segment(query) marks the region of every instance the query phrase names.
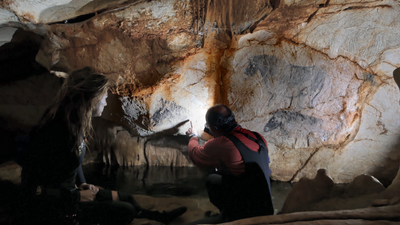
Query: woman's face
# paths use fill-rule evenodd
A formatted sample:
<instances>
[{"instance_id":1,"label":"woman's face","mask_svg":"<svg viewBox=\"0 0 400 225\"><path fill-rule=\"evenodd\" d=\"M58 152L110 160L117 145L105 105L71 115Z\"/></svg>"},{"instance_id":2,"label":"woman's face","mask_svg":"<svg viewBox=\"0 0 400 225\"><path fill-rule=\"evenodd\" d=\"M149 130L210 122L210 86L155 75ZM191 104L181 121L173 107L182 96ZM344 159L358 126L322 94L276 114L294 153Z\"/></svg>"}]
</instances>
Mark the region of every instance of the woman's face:
<instances>
[{"instance_id":1,"label":"woman's face","mask_svg":"<svg viewBox=\"0 0 400 225\"><path fill-rule=\"evenodd\" d=\"M106 100L108 96L108 94L106 91L105 94L101 97L100 101L98 101L96 106L94 107L92 116L95 117L99 117L101 116L104 109L107 104Z\"/></svg>"}]
</instances>

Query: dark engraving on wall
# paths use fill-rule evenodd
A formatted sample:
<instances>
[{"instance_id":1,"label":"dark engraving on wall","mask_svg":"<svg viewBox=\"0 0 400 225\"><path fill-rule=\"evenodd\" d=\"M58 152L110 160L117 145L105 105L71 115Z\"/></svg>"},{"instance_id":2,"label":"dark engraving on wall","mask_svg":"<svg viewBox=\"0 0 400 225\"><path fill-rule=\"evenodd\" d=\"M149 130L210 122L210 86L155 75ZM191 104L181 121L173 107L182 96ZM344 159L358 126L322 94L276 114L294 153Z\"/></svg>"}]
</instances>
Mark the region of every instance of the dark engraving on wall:
<instances>
[{"instance_id":1,"label":"dark engraving on wall","mask_svg":"<svg viewBox=\"0 0 400 225\"><path fill-rule=\"evenodd\" d=\"M299 148L317 147L321 145L324 141L328 140L334 131L324 129L324 120L297 112L285 110L281 110L273 113L272 116L264 127L264 132L268 133L269 132L274 134L270 135L271 139L275 139L274 142L287 147L294 148L298 147Z\"/></svg>"},{"instance_id":2,"label":"dark engraving on wall","mask_svg":"<svg viewBox=\"0 0 400 225\"><path fill-rule=\"evenodd\" d=\"M273 101L278 93L276 90L279 90L280 97L292 99L297 102L297 107L304 108L308 107L312 108L316 105L316 100L319 96L324 86L325 78L324 72L320 67L314 66L310 66L306 67L293 65L282 60L274 56L266 55L258 55L260 56L255 56L249 59L249 63L244 72L247 76L247 78L252 77L259 72L265 86L266 91L271 95L270 101Z\"/></svg>"},{"instance_id":3,"label":"dark engraving on wall","mask_svg":"<svg viewBox=\"0 0 400 225\"><path fill-rule=\"evenodd\" d=\"M171 101L167 101L162 98L161 99L161 107L152 115L150 119L152 127L162 123L163 122L168 122L172 120L172 119L183 118L182 120L186 119L186 118L189 113L186 109L181 106L177 105L176 103Z\"/></svg>"},{"instance_id":4,"label":"dark engraving on wall","mask_svg":"<svg viewBox=\"0 0 400 225\"><path fill-rule=\"evenodd\" d=\"M298 112L288 111L282 110L284 111L278 111L274 113L273 114L272 118L268 121L264 128L264 132L268 132L272 131L276 129L280 129L286 132L287 134L287 129L293 125L297 125L298 127L302 127L302 129L306 129L306 133L311 132L315 129L318 123L322 123L322 120L319 119L314 117L305 115Z\"/></svg>"}]
</instances>

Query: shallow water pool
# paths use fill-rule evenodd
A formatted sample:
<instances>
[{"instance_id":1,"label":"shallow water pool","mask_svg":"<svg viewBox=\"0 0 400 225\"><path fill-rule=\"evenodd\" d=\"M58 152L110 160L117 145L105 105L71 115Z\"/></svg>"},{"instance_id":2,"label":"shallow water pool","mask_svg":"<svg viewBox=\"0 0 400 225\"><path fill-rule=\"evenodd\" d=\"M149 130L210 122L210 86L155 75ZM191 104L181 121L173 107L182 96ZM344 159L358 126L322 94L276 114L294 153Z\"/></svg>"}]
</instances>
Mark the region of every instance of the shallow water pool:
<instances>
[{"instance_id":1,"label":"shallow water pool","mask_svg":"<svg viewBox=\"0 0 400 225\"><path fill-rule=\"evenodd\" d=\"M205 186L205 178L208 172L197 167L148 167L144 166L136 167L108 167L103 164L88 164L83 167L87 182L100 186L107 189L122 191L128 193L138 195L147 195L155 197L166 197L171 196L199 198L207 197L207 192ZM282 208L284 201L292 187L291 183L271 181L271 187L275 212L277 212Z\"/></svg>"}]
</instances>

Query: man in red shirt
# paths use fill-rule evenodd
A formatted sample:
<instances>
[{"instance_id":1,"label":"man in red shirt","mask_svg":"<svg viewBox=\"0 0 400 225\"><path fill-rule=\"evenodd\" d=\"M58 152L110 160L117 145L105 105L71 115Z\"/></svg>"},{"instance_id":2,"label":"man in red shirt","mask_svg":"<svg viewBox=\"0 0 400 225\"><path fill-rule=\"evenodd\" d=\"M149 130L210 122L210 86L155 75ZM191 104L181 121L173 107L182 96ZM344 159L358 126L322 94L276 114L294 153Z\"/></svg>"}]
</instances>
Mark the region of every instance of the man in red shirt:
<instances>
[{"instance_id":1,"label":"man in red shirt","mask_svg":"<svg viewBox=\"0 0 400 225\"><path fill-rule=\"evenodd\" d=\"M218 223L251 217L266 215L272 215L274 211L272 203L271 192L269 177L270 173L268 151L265 139L257 133L243 128L237 124L233 113L226 105L215 105L208 110L206 116L206 126L205 131L209 130L209 132L214 138L206 142L204 145L200 146L197 138L193 132L193 127L189 128L185 135L190 136L189 147L189 156L195 165L205 167L210 167L215 169L215 173L211 174L207 177L206 185L211 202L220 210L221 214L217 217L194 222L193 224L202 223Z\"/></svg>"}]
</instances>

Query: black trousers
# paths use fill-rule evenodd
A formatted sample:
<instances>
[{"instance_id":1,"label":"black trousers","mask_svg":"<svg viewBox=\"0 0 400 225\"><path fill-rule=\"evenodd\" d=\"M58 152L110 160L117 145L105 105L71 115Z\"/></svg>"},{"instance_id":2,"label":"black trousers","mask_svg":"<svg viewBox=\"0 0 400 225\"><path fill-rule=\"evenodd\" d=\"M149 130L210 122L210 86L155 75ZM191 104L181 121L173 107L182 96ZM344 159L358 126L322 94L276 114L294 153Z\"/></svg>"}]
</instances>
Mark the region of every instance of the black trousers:
<instances>
[{"instance_id":1,"label":"black trousers","mask_svg":"<svg viewBox=\"0 0 400 225\"><path fill-rule=\"evenodd\" d=\"M111 190L100 189L96 196L96 200L92 202L79 202L79 210L77 214L77 219L79 222L79 224L102 224L109 225L114 224L119 225L130 224L134 218L136 213L140 208L132 196L124 193L119 193L120 201L112 201Z\"/></svg>"},{"instance_id":2,"label":"black trousers","mask_svg":"<svg viewBox=\"0 0 400 225\"><path fill-rule=\"evenodd\" d=\"M266 182L260 182L258 177L262 177L263 176L249 177L221 176L217 174L210 174L207 178L206 185L210 201L212 203L219 209L222 215L222 219L225 221L230 221L257 216L270 215L274 214L273 206L269 188Z\"/></svg>"},{"instance_id":3,"label":"black trousers","mask_svg":"<svg viewBox=\"0 0 400 225\"><path fill-rule=\"evenodd\" d=\"M42 195L24 195L22 200L20 209L18 210L15 224L19 225L32 224L32 222L39 224L61 224L70 225L79 222L80 225L90 224L113 225L111 224L119 225L130 224L134 218L137 211L141 209L134 199L132 195L122 193L118 193L121 201L112 201L111 190L100 189L96 196L96 200L92 202L78 202L76 206L71 206L62 196Z\"/></svg>"}]
</instances>

